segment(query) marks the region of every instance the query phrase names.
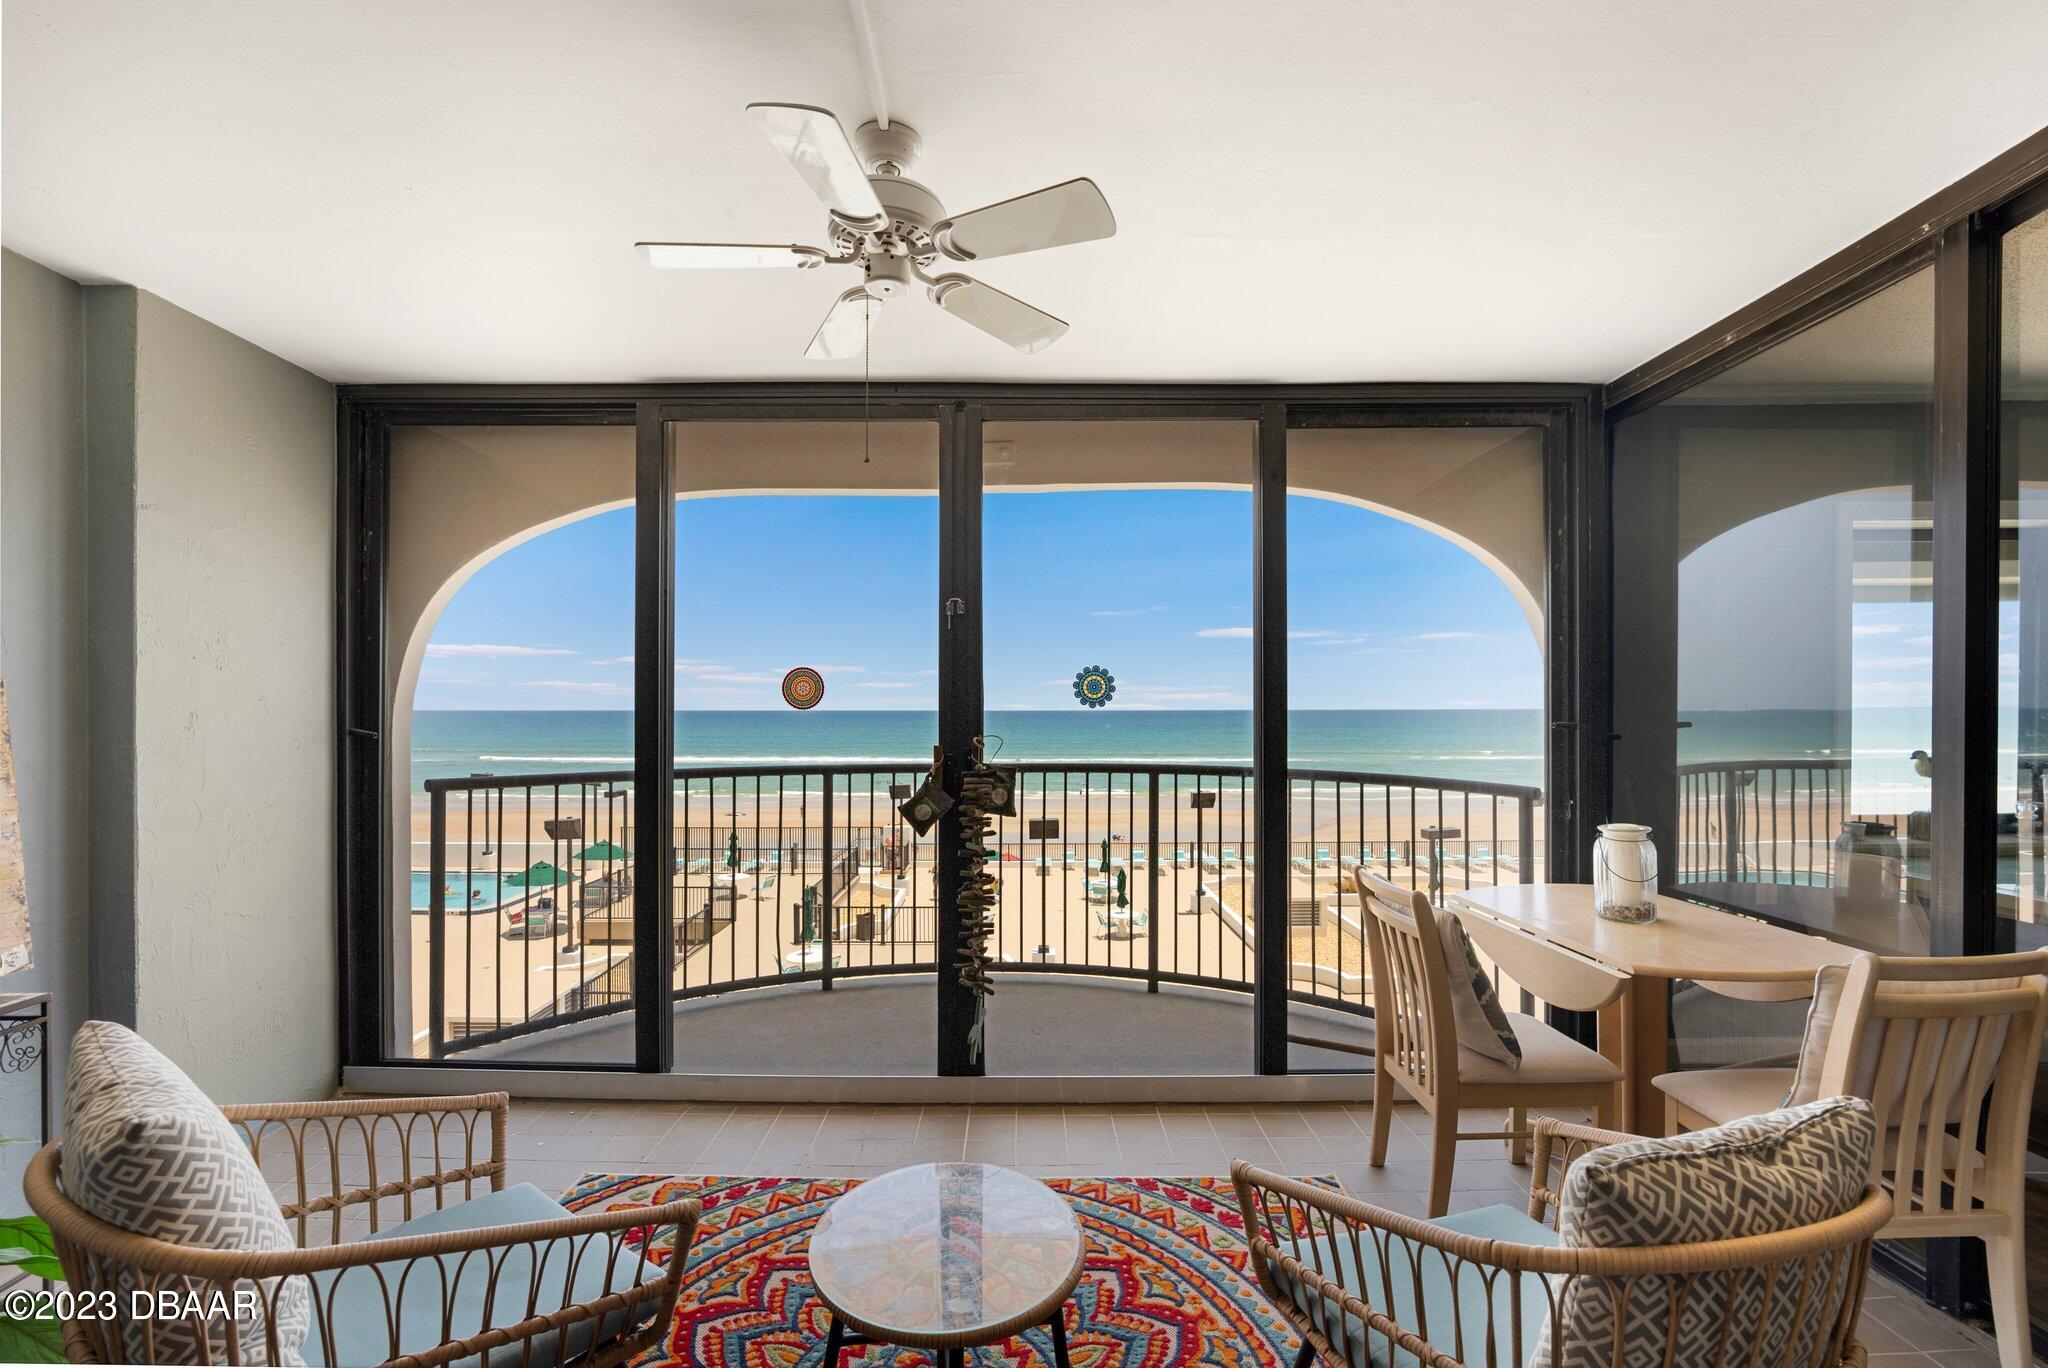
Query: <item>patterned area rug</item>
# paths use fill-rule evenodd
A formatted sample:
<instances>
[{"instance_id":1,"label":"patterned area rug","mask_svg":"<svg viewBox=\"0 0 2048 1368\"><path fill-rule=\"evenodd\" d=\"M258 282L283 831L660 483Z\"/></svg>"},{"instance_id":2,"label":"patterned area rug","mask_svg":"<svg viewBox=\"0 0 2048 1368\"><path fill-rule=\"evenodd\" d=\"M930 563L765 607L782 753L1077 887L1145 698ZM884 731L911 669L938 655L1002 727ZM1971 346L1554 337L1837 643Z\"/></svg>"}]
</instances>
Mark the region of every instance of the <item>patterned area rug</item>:
<instances>
[{"instance_id":1,"label":"patterned area rug","mask_svg":"<svg viewBox=\"0 0 2048 1368\"><path fill-rule=\"evenodd\" d=\"M1089 1244L1086 1271L1069 1307L1070 1358L1076 1368L1253 1368L1291 1364L1298 1341L1268 1304L1245 1266L1240 1217L1231 1183L1223 1178L1052 1178L1047 1183L1071 1201ZM638 1360L635 1368L672 1364L730 1368L821 1368L827 1315L808 1274L806 1252L811 1232L832 1200L857 1183L846 1179L680 1177L587 1174L562 1200L572 1209L616 1209L694 1196L705 1208L682 1287L675 1327L665 1344ZM1006 1368L1051 1368L1049 1334L1040 1328L978 1352L975 1362ZM923 1350L871 1348L845 1356L848 1368L923 1368L934 1360Z\"/></svg>"}]
</instances>

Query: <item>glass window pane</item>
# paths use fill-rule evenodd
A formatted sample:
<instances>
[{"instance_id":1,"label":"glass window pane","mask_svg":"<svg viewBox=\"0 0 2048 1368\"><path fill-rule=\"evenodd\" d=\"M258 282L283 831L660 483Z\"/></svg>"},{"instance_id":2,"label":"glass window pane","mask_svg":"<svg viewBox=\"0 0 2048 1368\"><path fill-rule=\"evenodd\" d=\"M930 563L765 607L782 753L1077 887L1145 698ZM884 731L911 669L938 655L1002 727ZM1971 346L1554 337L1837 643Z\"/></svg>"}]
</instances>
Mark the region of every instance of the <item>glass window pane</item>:
<instances>
[{"instance_id":1,"label":"glass window pane","mask_svg":"<svg viewBox=\"0 0 2048 1368\"><path fill-rule=\"evenodd\" d=\"M1257 426L1247 421L992 422L984 426L983 544L985 725L1000 759L1023 765L1018 816L998 824L1000 883L995 954L1005 960L1141 979L1158 976L1243 990L1251 984L1253 894L1257 877L1251 775L1252 492ZM1023 978L991 999L988 1049L990 1073L1248 1072L1252 1062L1250 998L1218 994L1174 1017L1176 1029L1147 1030L1149 998ZM1086 1064L1048 1052L1037 1032L1003 1027L1024 994L1080 991L1076 1010L1116 1010L1129 1028L1102 1030Z\"/></svg>"},{"instance_id":2,"label":"glass window pane","mask_svg":"<svg viewBox=\"0 0 2048 1368\"><path fill-rule=\"evenodd\" d=\"M634 437L631 427L399 427L392 432L387 600L393 773L387 1046L394 1055L544 1063L629 1063L634 1059L630 978L633 720L630 660L634 645Z\"/></svg>"},{"instance_id":3,"label":"glass window pane","mask_svg":"<svg viewBox=\"0 0 2048 1368\"><path fill-rule=\"evenodd\" d=\"M1793 924L1884 954L1925 954L1929 946L1932 605L1930 469L1933 338L1932 270L1924 270L1615 428L1614 436L1615 820L1649 822L1657 831L1664 882L1675 891ZM1741 1004L1692 986L1675 998L1674 1018L1686 1063L1734 1063L1790 1049L1800 1013Z\"/></svg>"},{"instance_id":4,"label":"glass window pane","mask_svg":"<svg viewBox=\"0 0 2048 1368\"><path fill-rule=\"evenodd\" d=\"M675 1014L677 1072L827 1074L847 1071L929 1074L933 1066L936 832L921 837L901 819L896 805L924 776L937 736L938 426L930 421L730 421L669 424L676 493L674 992L692 1003ZM884 972L906 975L853 994L726 998L735 988ZM868 1026L880 992L901 1029L877 1033Z\"/></svg>"},{"instance_id":5,"label":"glass window pane","mask_svg":"<svg viewBox=\"0 0 2048 1368\"><path fill-rule=\"evenodd\" d=\"M1289 873L1297 914L1292 955L1294 988L1332 1006L1361 1013L1369 1005L1371 981L1352 875L1358 867L1437 897L1465 888L1540 878L1545 742L1542 654L1546 556L1541 433L1533 429L1361 427L1295 430L1288 438L1289 682L1292 843ZM1296 1067L1339 1067L1330 1053L1296 1045ZM1502 979L1510 1007L1522 1005L1515 984Z\"/></svg>"},{"instance_id":6,"label":"glass window pane","mask_svg":"<svg viewBox=\"0 0 2048 1368\"><path fill-rule=\"evenodd\" d=\"M2048 944L2048 861L2044 861L2043 769L2048 769L2048 215L2039 215L2007 233L2003 239L1999 425L2003 490L1999 622L1999 735L1997 860L1999 949L2037 950ZM2030 1130L2026 1203L2030 1249L2042 1248L2040 1213L2048 1210L2048 1090L2037 1077ZM2036 1260L2028 1260L2029 1301L2037 1324L2048 1309L2048 1278Z\"/></svg>"}]
</instances>

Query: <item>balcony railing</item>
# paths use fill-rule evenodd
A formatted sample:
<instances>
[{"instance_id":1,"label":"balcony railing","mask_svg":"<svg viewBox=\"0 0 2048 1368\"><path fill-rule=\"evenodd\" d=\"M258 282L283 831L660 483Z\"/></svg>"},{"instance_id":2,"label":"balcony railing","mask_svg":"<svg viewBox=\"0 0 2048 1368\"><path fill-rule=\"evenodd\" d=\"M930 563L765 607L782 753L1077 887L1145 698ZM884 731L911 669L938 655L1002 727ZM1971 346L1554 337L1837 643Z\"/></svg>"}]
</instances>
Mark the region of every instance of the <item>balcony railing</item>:
<instances>
[{"instance_id":1,"label":"balcony railing","mask_svg":"<svg viewBox=\"0 0 2048 1368\"><path fill-rule=\"evenodd\" d=\"M1851 762L1846 759L1763 760L1694 763L1678 766L1677 883L1763 883L1827 887L1836 880L1843 855L1857 852L1855 832L1844 833L1845 823L1887 829L1900 840L1910 839L1908 815L1856 811L1850 798Z\"/></svg>"},{"instance_id":2,"label":"balcony railing","mask_svg":"<svg viewBox=\"0 0 2048 1368\"><path fill-rule=\"evenodd\" d=\"M1289 772L1291 839L1284 853L1260 852L1253 839L1257 793L1247 766L1022 763L1016 816L998 818L995 849L1001 869L994 951L1003 972L1085 974L1249 991L1255 970L1254 888L1262 877L1288 881L1289 993L1298 1000L1365 1014L1370 994L1363 925L1349 875L1360 866L1437 895L1476 885L1533 881L1542 856L1535 787L1338 770ZM413 1053L437 1057L632 1008L634 793L629 770L429 780L412 866ZM908 765L681 768L674 772L672 997L679 1000L775 984L936 971L935 834L918 837L896 810L924 773Z\"/></svg>"}]
</instances>

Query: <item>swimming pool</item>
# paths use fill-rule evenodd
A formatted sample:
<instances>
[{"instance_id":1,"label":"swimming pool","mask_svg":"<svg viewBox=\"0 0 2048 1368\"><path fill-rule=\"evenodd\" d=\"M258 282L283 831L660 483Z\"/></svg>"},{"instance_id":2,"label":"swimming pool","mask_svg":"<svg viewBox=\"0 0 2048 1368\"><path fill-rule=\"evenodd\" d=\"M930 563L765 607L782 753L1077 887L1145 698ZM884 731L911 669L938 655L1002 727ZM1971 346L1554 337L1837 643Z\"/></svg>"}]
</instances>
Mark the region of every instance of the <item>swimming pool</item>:
<instances>
[{"instance_id":1,"label":"swimming pool","mask_svg":"<svg viewBox=\"0 0 2048 1368\"><path fill-rule=\"evenodd\" d=\"M500 881L498 874L478 871L465 874L458 871L448 874L444 883L447 891L444 903L446 911L453 913L469 908L480 910L492 908L503 902L524 896L526 889ZM431 871L415 870L411 872L410 907L415 912L431 911Z\"/></svg>"}]
</instances>

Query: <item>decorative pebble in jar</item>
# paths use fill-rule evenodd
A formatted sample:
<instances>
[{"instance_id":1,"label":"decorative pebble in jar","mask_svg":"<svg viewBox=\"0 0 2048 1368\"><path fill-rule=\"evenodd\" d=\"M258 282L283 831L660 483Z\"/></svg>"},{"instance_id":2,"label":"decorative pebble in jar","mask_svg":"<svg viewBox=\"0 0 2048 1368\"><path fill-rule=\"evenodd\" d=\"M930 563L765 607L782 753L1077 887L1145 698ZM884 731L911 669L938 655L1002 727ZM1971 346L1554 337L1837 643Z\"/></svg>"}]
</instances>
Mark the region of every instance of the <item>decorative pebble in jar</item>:
<instances>
[{"instance_id":1,"label":"decorative pebble in jar","mask_svg":"<svg viewBox=\"0 0 2048 1368\"><path fill-rule=\"evenodd\" d=\"M1601 825L1593 851L1595 912L1600 918L1621 923L1638 924L1656 921L1657 853L1650 839L1651 828L1640 824L1614 823Z\"/></svg>"}]
</instances>

